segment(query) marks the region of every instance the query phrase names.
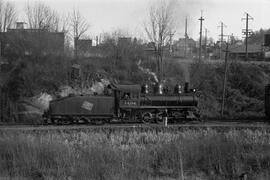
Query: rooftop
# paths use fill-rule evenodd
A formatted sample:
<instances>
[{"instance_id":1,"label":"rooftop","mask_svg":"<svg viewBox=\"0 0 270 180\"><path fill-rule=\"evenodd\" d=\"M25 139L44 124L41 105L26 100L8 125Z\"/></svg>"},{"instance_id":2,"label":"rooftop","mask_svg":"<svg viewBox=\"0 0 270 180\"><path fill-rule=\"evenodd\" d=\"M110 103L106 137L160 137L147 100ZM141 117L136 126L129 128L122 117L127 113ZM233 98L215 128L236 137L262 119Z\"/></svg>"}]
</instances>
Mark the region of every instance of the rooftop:
<instances>
[{"instance_id":1,"label":"rooftop","mask_svg":"<svg viewBox=\"0 0 270 180\"><path fill-rule=\"evenodd\" d=\"M245 53L246 50L246 46L244 45L233 45L235 46L231 46L229 49L230 53ZM258 44L248 44L248 53L255 53L262 52L262 45Z\"/></svg>"}]
</instances>

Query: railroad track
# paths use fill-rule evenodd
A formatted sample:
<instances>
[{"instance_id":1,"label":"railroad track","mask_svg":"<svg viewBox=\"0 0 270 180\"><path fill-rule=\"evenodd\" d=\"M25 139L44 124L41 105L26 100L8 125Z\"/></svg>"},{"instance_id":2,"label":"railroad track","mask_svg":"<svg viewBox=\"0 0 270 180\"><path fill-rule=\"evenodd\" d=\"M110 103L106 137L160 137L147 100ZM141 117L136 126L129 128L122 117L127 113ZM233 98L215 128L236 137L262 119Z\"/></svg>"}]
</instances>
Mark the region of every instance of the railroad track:
<instances>
[{"instance_id":1,"label":"railroad track","mask_svg":"<svg viewBox=\"0 0 270 180\"><path fill-rule=\"evenodd\" d=\"M216 121L192 122L184 123L170 124L166 127L161 124L147 124L137 123L119 124L119 123L100 125L82 125L84 124L76 125L0 125L0 131L57 131L91 131L114 130L125 129L129 130L134 129L149 130L147 129L157 130L161 130L172 129L176 130L193 129L206 129L211 128L219 130L234 129L266 129L270 131L270 123L262 120L260 121L254 121L244 120L242 121L222 121L224 122Z\"/></svg>"}]
</instances>

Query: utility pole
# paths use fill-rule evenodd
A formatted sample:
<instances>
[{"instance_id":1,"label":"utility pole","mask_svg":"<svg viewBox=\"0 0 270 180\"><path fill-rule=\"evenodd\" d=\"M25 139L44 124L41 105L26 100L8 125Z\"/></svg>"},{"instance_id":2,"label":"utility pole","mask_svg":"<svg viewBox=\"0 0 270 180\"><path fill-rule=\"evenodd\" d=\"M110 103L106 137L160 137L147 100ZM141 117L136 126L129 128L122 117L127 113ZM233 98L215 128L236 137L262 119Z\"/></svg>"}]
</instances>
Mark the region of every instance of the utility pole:
<instances>
[{"instance_id":1,"label":"utility pole","mask_svg":"<svg viewBox=\"0 0 270 180\"><path fill-rule=\"evenodd\" d=\"M217 27L221 28L221 34L219 35L220 37L220 49L219 53L220 55L220 59L222 59L222 48L223 44L224 40L223 42L224 32L224 26L226 29L227 26L222 22L220 22L220 26Z\"/></svg>"},{"instance_id":2,"label":"utility pole","mask_svg":"<svg viewBox=\"0 0 270 180\"><path fill-rule=\"evenodd\" d=\"M233 32L230 36L230 43L231 45L234 44L234 36Z\"/></svg>"},{"instance_id":3,"label":"utility pole","mask_svg":"<svg viewBox=\"0 0 270 180\"><path fill-rule=\"evenodd\" d=\"M173 51L172 48L172 38L174 34L174 33L171 32L169 35L169 41L170 45L169 43L169 50L171 56Z\"/></svg>"},{"instance_id":4,"label":"utility pole","mask_svg":"<svg viewBox=\"0 0 270 180\"><path fill-rule=\"evenodd\" d=\"M208 29L205 28L205 60L207 57L207 35Z\"/></svg>"},{"instance_id":5,"label":"utility pole","mask_svg":"<svg viewBox=\"0 0 270 180\"><path fill-rule=\"evenodd\" d=\"M228 49L229 44L227 41L226 46L225 61L225 65L224 70L225 68L224 74L223 87L222 100L221 113L221 117L223 117L224 113L225 100L226 90L227 72L228 74L228 54L229 50Z\"/></svg>"},{"instance_id":6,"label":"utility pole","mask_svg":"<svg viewBox=\"0 0 270 180\"><path fill-rule=\"evenodd\" d=\"M98 40L98 36L96 36L96 46L98 46L99 45Z\"/></svg>"},{"instance_id":7,"label":"utility pole","mask_svg":"<svg viewBox=\"0 0 270 180\"><path fill-rule=\"evenodd\" d=\"M188 37L187 32L187 17L186 15L185 22L185 41L184 54L185 59L187 56L187 41Z\"/></svg>"},{"instance_id":8,"label":"utility pole","mask_svg":"<svg viewBox=\"0 0 270 180\"><path fill-rule=\"evenodd\" d=\"M245 20L246 22L246 27L247 28L243 29L243 35L245 35L245 52L246 60L248 60L248 38L250 33L251 35L252 30L248 28L249 22L249 20L254 20L253 17L252 17L247 13L245 11L246 17L241 19L241 20Z\"/></svg>"},{"instance_id":9,"label":"utility pole","mask_svg":"<svg viewBox=\"0 0 270 180\"><path fill-rule=\"evenodd\" d=\"M78 43L79 37L74 37L74 50L75 52L74 53L76 61L78 60Z\"/></svg>"},{"instance_id":10,"label":"utility pole","mask_svg":"<svg viewBox=\"0 0 270 180\"><path fill-rule=\"evenodd\" d=\"M201 59L201 52L202 38L202 25L204 20L206 20L202 17L202 13L201 11L201 16L199 20L200 22L200 34L199 47L199 62Z\"/></svg>"}]
</instances>

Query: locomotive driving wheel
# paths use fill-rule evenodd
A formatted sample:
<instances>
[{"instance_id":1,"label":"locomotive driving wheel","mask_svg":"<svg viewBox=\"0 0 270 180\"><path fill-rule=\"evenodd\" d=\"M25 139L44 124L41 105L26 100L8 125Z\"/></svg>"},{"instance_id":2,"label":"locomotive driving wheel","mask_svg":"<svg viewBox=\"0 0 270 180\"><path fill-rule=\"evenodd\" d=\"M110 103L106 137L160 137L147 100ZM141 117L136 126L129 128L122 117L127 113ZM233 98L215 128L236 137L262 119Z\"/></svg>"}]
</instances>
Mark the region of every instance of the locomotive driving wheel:
<instances>
[{"instance_id":1,"label":"locomotive driving wheel","mask_svg":"<svg viewBox=\"0 0 270 180\"><path fill-rule=\"evenodd\" d=\"M147 124L151 123L153 118L153 114L150 112L146 112L142 114L142 122Z\"/></svg>"},{"instance_id":2,"label":"locomotive driving wheel","mask_svg":"<svg viewBox=\"0 0 270 180\"><path fill-rule=\"evenodd\" d=\"M160 124L164 124L163 119L163 112L158 112L155 114L156 120L155 118L156 122L156 123Z\"/></svg>"}]
</instances>

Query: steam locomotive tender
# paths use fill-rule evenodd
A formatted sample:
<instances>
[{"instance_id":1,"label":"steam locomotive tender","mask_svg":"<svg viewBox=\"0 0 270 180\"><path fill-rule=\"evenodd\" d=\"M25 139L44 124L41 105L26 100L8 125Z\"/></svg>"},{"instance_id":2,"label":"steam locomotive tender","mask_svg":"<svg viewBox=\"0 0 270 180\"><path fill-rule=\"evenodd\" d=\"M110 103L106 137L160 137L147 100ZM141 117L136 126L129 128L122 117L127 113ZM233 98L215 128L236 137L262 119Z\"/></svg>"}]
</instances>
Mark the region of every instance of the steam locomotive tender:
<instances>
[{"instance_id":1,"label":"steam locomotive tender","mask_svg":"<svg viewBox=\"0 0 270 180\"><path fill-rule=\"evenodd\" d=\"M189 89L189 84L185 82L184 91L182 91L182 85L175 85L174 92L169 93L167 88L164 88L162 84L157 84L152 90L146 84L141 87L140 85L116 85L112 84L107 87L104 95L94 95L70 96L50 101L49 110L44 113L45 123L59 124L84 123L108 123L116 121L125 122L163 123L162 122L165 110L167 110L166 116L168 116L168 121L172 123L175 122L180 122L184 120L199 120L198 99L193 89Z\"/></svg>"}]
</instances>

